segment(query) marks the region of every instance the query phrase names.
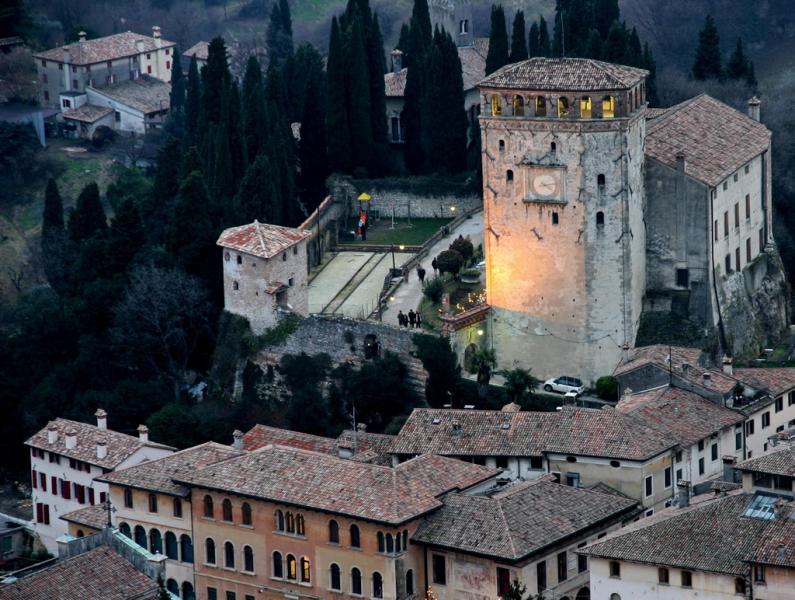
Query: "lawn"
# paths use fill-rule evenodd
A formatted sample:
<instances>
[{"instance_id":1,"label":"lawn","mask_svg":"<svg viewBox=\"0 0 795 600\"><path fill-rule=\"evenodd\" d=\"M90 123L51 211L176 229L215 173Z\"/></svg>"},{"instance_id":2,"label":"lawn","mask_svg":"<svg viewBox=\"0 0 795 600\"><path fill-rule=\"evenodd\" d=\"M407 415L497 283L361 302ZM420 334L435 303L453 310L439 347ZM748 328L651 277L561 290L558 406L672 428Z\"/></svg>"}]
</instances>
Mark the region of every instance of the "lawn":
<instances>
[{"instance_id":1,"label":"lawn","mask_svg":"<svg viewBox=\"0 0 795 600\"><path fill-rule=\"evenodd\" d=\"M452 219L427 218L429 219L412 219L410 223L405 219L395 219L393 230L391 219L382 219L373 223L367 231L367 241L358 240L349 243L359 244L398 245L420 246L442 227L449 223Z\"/></svg>"}]
</instances>

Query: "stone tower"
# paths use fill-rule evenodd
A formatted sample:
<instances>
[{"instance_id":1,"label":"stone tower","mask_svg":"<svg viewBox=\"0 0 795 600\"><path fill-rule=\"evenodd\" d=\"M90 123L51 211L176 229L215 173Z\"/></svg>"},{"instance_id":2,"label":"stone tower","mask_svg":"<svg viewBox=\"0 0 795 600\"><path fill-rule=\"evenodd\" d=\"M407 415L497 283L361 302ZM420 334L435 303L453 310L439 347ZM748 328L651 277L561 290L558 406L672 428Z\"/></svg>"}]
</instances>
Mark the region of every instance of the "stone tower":
<instances>
[{"instance_id":1,"label":"stone tower","mask_svg":"<svg viewBox=\"0 0 795 600\"><path fill-rule=\"evenodd\" d=\"M459 47L472 46L474 38L472 30L473 26L473 19L472 0L430 0L429 7L432 25L445 28Z\"/></svg>"},{"instance_id":2,"label":"stone tower","mask_svg":"<svg viewBox=\"0 0 795 600\"><path fill-rule=\"evenodd\" d=\"M500 368L529 367L538 378L569 375L581 378L586 384L599 376L611 373L621 358L623 346L633 346L640 318L645 284L645 248L643 174L645 127L645 71L586 59L533 59L504 67L480 83L487 300L491 307L491 333Z\"/></svg>"}]
</instances>

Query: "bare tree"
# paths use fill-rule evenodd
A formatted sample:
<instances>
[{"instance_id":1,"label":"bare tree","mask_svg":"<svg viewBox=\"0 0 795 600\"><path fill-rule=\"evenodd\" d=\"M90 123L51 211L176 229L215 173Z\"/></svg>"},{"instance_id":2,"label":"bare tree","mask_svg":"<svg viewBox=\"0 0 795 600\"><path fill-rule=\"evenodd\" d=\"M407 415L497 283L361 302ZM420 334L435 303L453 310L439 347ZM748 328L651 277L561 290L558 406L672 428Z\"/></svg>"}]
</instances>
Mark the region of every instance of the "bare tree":
<instances>
[{"instance_id":1,"label":"bare tree","mask_svg":"<svg viewBox=\"0 0 795 600\"><path fill-rule=\"evenodd\" d=\"M37 76L33 59L30 51L26 48L15 48L9 53L0 53L0 98L8 101L15 100L24 102L37 100Z\"/></svg>"}]
</instances>

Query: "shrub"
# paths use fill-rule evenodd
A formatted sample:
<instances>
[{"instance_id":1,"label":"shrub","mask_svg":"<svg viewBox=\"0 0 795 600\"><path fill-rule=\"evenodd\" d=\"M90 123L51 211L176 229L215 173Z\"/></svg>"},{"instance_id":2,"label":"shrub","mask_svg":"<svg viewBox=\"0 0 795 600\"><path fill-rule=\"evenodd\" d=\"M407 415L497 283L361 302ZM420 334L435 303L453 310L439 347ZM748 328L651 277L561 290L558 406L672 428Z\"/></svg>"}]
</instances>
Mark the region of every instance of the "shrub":
<instances>
[{"instance_id":1,"label":"shrub","mask_svg":"<svg viewBox=\"0 0 795 600\"><path fill-rule=\"evenodd\" d=\"M441 273L450 273L455 276L459 272L463 265L464 260L460 252L456 250L447 250L440 253L436 259L438 268Z\"/></svg>"},{"instance_id":2,"label":"shrub","mask_svg":"<svg viewBox=\"0 0 795 600\"><path fill-rule=\"evenodd\" d=\"M599 398L608 401L614 401L618 400L618 380L612 376L602 376L596 382L596 391Z\"/></svg>"},{"instance_id":3,"label":"shrub","mask_svg":"<svg viewBox=\"0 0 795 600\"><path fill-rule=\"evenodd\" d=\"M434 277L429 279L425 285L422 293L434 304L438 304L441 300L444 290L444 284L440 277Z\"/></svg>"},{"instance_id":4,"label":"shrub","mask_svg":"<svg viewBox=\"0 0 795 600\"><path fill-rule=\"evenodd\" d=\"M464 260L465 261L469 261L474 254L474 247L471 241L460 235L457 239L453 241L449 248L460 253Z\"/></svg>"}]
</instances>

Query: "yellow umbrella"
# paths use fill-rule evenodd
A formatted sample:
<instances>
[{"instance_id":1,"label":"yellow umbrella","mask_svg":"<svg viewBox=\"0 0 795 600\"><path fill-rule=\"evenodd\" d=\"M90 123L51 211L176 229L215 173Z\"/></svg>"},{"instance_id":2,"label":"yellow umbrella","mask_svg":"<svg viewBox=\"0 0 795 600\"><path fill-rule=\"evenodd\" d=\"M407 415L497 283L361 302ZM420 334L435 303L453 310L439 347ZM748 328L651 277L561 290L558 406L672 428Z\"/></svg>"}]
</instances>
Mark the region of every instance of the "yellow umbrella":
<instances>
[{"instance_id":1,"label":"yellow umbrella","mask_svg":"<svg viewBox=\"0 0 795 600\"><path fill-rule=\"evenodd\" d=\"M363 193L357 197L360 202L366 202L372 199L370 195L366 193Z\"/></svg>"}]
</instances>

